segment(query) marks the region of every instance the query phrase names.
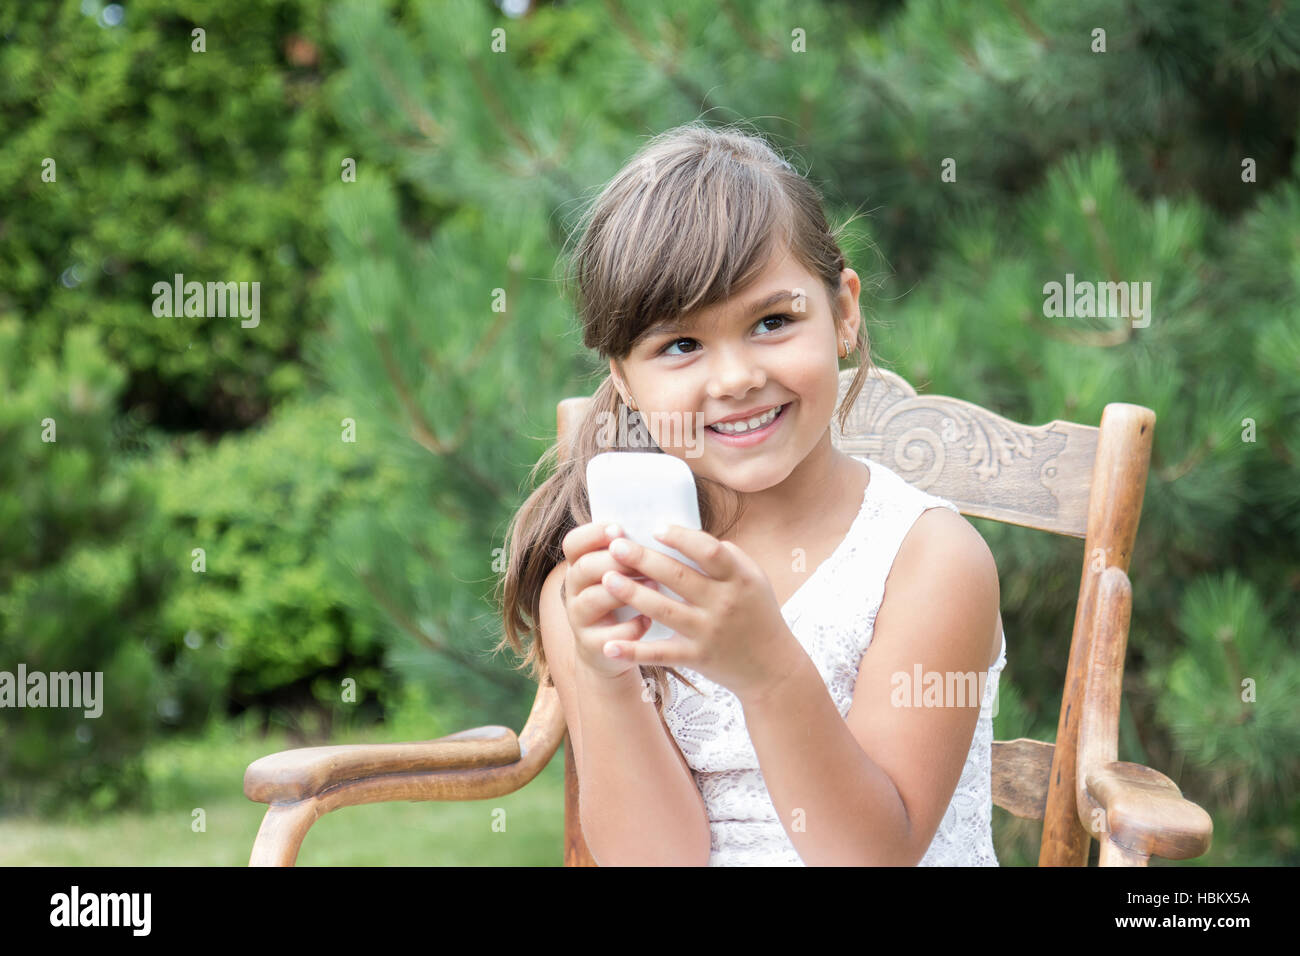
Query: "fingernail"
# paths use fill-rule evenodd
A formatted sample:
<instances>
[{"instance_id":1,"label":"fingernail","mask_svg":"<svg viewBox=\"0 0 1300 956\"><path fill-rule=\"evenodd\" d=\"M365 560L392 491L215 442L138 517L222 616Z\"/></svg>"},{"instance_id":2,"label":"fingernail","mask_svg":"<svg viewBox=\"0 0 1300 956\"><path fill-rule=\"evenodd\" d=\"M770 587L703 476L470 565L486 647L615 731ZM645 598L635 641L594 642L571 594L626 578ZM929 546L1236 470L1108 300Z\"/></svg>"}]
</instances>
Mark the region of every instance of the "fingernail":
<instances>
[{"instance_id":1,"label":"fingernail","mask_svg":"<svg viewBox=\"0 0 1300 956\"><path fill-rule=\"evenodd\" d=\"M604 649L607 656L613 658L619 657L621 654L621 649L618 645L611 643L607 643Z\"/></svg>"},{"instance_id":2,"label":"fingernail","mask_svg":"<svg viewBox=\"0 0 1300 956\"><path fill-rule=\"evenodd\" d=\"M607 536L614 538L619 536L621 532L617 524L609 524L605 529Z\"/></svg>"},{"instance_id":3,"label":"fingernail","mask_svg":"<svg viewBox=\"0 0 1300 956\"><path fill-rule=\"evenodd\" d=\"M653 534L655 538L663 538L668 532L668 526L666 523L660 522L655 527Z\"/></svg>"},{"instance_id":4,"label":"fingernail","mask_svg":"<svg viewBox=\"0 0 1300 956\"><path fill-rule=\"evenodd\" d=\"M629 557L633 551L631 545L625 538L618 538L611 543L610 550L614 555L621 557Z\"/></svg>"}]
</instances>

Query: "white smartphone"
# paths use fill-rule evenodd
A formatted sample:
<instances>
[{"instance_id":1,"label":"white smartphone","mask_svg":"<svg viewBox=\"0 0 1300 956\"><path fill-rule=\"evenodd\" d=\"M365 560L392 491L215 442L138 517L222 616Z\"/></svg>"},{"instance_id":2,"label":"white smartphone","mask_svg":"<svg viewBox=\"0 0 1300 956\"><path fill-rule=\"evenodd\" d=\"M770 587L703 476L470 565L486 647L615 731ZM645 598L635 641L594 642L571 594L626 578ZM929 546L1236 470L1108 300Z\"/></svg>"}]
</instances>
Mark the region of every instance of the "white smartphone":
<instances>
[{"instance_id":1,"label":"white smartphone","mask_svg":"<svg viewBox=\"0 0 1300 956\"><path fill-rule=\"evenodd\" d=\"M700 566L680 552L655 539L653 533L659 523L672 524L697 530L701 529L696 486L693 473L684 461L666 453L644 452L603 452L591 458L587 466L587 484L592 520L603 524L616 523L627 537L644 547L661 552L698 571ZM654 620L641 641L666 640L673 632L660 622ZM639 582L673 599L682 601L681 596L652 580L634 574ZM620 623L633 619L642 612L626 604L615 611L615 617Z\"/></svg>"}]
</instances>

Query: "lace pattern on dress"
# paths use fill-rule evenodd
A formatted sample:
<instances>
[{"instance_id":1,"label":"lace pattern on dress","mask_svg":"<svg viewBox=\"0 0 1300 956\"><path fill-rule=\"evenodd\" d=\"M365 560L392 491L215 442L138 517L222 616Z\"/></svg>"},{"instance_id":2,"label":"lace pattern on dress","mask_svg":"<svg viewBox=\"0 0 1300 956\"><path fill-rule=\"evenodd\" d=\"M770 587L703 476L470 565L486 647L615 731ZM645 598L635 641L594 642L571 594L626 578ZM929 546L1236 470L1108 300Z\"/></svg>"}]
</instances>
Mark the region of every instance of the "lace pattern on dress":
<instances>
[{"instance_id":1,"label":"lace pattern on dress","mask_svg":"<svg viewBox=\"0 0 1300 956\"><path fill-rule=\"evenodd\" d=\"M871 474L860 511L840 545L809 576L782 608L783 617L818 669L841 716L849 714L861 659L869 647L890 569L905 536L922 512L943 506L960 513L949 501L917 490L889 468L862 456L853 456L868 466ZM669 674L664 718L699 786L709 816L712 842L709 865L804 865L773 807L745 723L740 702L731 691L686 667L677 668L703 692L699 694ZM968 756L949 806L919 866L998 865L991 838L991 768L992 712L999 676L1006 663L1005 633L1000 656L988 672L981 709Z\"/></svg>"}]
</instances>

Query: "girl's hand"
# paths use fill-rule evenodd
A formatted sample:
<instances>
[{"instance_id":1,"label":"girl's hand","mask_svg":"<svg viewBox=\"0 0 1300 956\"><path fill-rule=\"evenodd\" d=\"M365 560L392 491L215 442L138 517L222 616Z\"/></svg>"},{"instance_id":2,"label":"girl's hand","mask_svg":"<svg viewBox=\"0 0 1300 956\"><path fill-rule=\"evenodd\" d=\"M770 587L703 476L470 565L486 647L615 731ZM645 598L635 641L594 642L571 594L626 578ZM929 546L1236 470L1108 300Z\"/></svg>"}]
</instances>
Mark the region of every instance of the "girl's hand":
<instances>
[{"instance_id":1,"label":"girl's hand","mask_svg":"<svg viewBox=\"0 0 1300 956\"><path fill-rule=\"evenodd\" d=\"M655 538L699 564L703 574L668 556L623 538L611 544L610 553L624 564L681 596L688 604L670 598L613 570L604 572L601 582L616 603L630 605L676 632L671 639L639 644L639 637L613 640L605 653L617 648L621 659L648 665L686 666L730 690L743 700L760 695L793 670L803 649L785 622L772 587L762 569L734 543L720 541L706 532L672 525Z\"/></svg>"},{"instance_id":2,"label":"girl's hand","mask_svg":"<svg viewBox=\"0 0 1300 956\"><path fill-rule=\"evenodd\" d=\"M629 658L611 658L602 653L605 642L612 640L637 640L649 629L651 622L644 615L622 623L616 622L613 611L627 603L612 595L601 584L602 575L616 569L629 570L618 563L606 548L609 543L622 533L618 526L590 523L573 528L564 538L562 546L568 565L563 588L565 610L574 636L577 660L601 676L615 678L638 666Z\"/></svg>"}]
</instances>

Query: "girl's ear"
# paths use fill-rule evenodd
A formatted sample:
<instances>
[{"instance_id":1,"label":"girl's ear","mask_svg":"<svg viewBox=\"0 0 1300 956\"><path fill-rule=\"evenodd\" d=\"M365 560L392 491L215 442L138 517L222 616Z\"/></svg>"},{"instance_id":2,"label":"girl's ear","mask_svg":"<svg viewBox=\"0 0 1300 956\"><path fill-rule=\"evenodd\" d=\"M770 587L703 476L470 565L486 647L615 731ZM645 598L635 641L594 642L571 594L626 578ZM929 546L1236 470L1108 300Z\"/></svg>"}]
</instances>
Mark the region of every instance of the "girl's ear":
<instances>
[{"instance_id":1,"label":"girl's ear","mask_svg":"<svg viewBox=\"0 0 1300 956\"><path fill-rule=\"evenodd\" d=\"M630 391L626 385L619 370L615 359L610 357L610 376L625 405L635 410L635 405L630 399Z\"/></svg>"},{"instance_id":2,"label":"girl's ear","mask_svg":"<svg viewBox=\"0 0 1300 956\"><path fill-rule=\"evenodd\" d=\"M856 343L862 318L859 305L860 279L854 270L846 268L841 275L841 287L837 299L837 313L840 323L851 343Z\"/></svg>"}]
</instances>

